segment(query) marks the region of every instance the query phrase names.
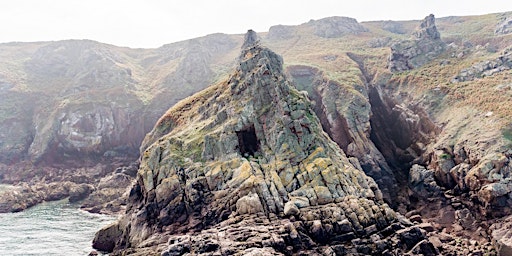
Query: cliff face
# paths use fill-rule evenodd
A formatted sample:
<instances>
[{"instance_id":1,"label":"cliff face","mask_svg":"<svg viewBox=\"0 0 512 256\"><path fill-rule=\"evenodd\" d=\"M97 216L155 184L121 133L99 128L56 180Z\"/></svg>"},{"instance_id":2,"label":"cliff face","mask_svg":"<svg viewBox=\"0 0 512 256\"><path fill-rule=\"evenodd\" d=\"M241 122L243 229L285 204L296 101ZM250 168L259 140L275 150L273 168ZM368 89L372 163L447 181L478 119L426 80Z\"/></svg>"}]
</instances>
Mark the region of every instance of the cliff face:
<instances>
[{"instance_id":1,"label":"cliff face","mask_svg":"<svg viewBox=\"0 0 512 256\"><path fill-rule=\"evenodd\" d=\"M440 34L436 27L434 15L432 14L424 18L424 19L412 35L412 39L398 42L391 45L391 53L389 57L389 69L393 72L409 70L423 65L440 55L445 50L445 44L441 39Z\"/></svg>"},{"instance_id":2,"label":"cliff face","mask_svg":"<svg viewBox=\"0 0 512 256\"><path fill-rule=\"evenodd\" d=\"M149 50L123 48L87 40L73 40L54 42L0 44L2 59L0 63L0 95L2 99L0 107L0 183L29 183L24 185L22 196L14 192L4 196L0 201L0 212L19 211L45 200L55 200L67 197L83 184L88 184L90 189L85 190L81 197L86 197L92 192L91 199L83 205L94 212L99 210L92 202L107 206L114 195L122 195L126 187L110 184L119 191L107 192L99 179L110 176L107 180L127 180L132 181L134 173L122 171L133 167L139 155L139 147L146 133L150 131L153 125L166 110L180 100L200 90L224 73L223 67L231 65L234 58L230 56L230 51L240 44L236 36L217 34L164 46ZM117 205L113 211L122 210ZM59 187L55 183L64 183Z\"/></svg>"},{"instance_id":3,"label":"cliff face","mask_svg":"<svg viewBox=\"0 0 512 256\"><path fill-rule=\"evenodd\" d=\"M377 253L408 250L423 240L425 247L421 251L435 252L434 247L425 241L420 229L406 229L398 216L382 199L382 195L375 182L352 164L342 150L324 132L306 95L295 90L283 74L281 57L258 43L254 32L249 31L236 70L228 79L180 102L166 113L146 137L142 145L141 162L136 184L131 193L129 211L116 225L98 233L95 243L97 249L122 250L127 246L138 247L156 239L171 239L168 245L160 245L166 255L180 255L185 252L198 253L239 253L290 254L294 252L367 250ZM375 234L374 240L383 239L399 229L415 238L410 241L404 238L397 244L385 244L378 249L371 246L370 235ZM356 246L330 246L360 237L364 239ZM105 239L112 229L118 230L117 236ZM390 234L380 233L387 229Z\"/></svg>"},{"instance_id":4,"label":"cliff face","mask_svg":"<svg viewBox=\"0 0 512 256\"><path fill-rule=\"evenodd\" d=\"M228 36L219 34L166 46L152 50L142 50L126 49L85 40L74 40L34 44L29 46L21 44L3 45L5 63L0 64L0 76L1 92L4 99L0 116L0 125L3 129L0 139L0 160L7 165L25 161L46 166L65 164L69 166L79 167L87 164L86 158L95 162L114 157L127 157L133 159L137 157L140 144L145 134L151 129L152 125L164 111L181 99L204 88L213 80L217 73L210 68L212 64L226 65L220 59L211 60L233 49L237 42Z\"/></svg>"},{"instance_id":5,"label":"cliff face","mask_svg":"<svg viewBox=\"0 0 512 256\"><path fill-rule=\"evenodd\" d=\"M92 211L120 212L126 204L130 215L100 234L124 238L98 245L105 249L146 252L165 251L169 254L209 251L298 254L302 252L326 254L359 254L430 250L424 234L436 249L445 254L506 254L512 247L509 237L511 196L512 86L510 82L510 12L478 16L435 18L431 15L420 21L381 21L360 23L350 18L335 17L312 21L296 26L274 26L260 38L252 35L237 60L243 36L217 34L162 46L156 49L128 49L85 40L53 42L0 44L0 177L2 182L21 184L19 189L0 196L0 211L18 211L41 201L68 197L83 201L83 206ZM211 84L217 84L177 105L162 117L168 108ZM138 179L129 202L125 191L136 175ZM257 45L258 40L283 57ZM140 155L141 165L133 163ZM237 70L230 69L236 61Z\"/></svg>"}]
</instances>

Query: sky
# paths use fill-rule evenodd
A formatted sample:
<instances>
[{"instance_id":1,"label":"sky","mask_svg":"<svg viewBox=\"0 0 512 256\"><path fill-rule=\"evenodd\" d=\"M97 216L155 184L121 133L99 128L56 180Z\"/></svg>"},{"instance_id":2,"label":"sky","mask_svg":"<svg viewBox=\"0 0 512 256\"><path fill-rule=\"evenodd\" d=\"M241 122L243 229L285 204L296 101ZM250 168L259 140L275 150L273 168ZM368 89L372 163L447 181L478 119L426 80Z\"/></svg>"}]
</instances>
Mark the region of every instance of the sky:
<instances>
[{"instance_id":1,"label":"sky","mask_svg":"<svg viewBox=\"0 0 512 256\"><path fill-rule=\"evenodd\" d=\"M110 44L135 48L155 48L165 44L215 33L242 34L249 29L261 32L267 31L271 25L296 25L315 19L333 16L345 16L355 18L359 21L392 20L419 20L432 13L437 17L472 15L512 11L512 1L508 0L370 0L256 0L249 1L240 0L2 0L0 4L0 42L14 42L52 41L70 39L89 39Z\"/></svg>"}]
</instances>

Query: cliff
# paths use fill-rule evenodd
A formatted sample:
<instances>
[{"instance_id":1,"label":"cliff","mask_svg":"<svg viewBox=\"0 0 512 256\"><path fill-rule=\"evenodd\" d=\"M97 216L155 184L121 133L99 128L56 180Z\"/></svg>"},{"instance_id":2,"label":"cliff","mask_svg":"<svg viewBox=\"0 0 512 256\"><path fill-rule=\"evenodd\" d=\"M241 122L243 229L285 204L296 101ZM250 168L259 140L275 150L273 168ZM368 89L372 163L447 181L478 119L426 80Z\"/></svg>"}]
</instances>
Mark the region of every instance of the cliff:
<instances>
[{"instance_id":1,"label":"cliff","mask_svg":"<svg viewBox=\"0 0 512 256\"><path fill-rule=\"evenodd\" d=\"M464 255L476 254L505 255L510 251L511 182L512 92L510 80L510 12L476 16L434 18L432 14L422 20L359 22L350 18L334 17L310 21L296 26L278 25L246 42L246 46L259 45L251 51L244 47L239 58L244 35L216 34L163 46L156 49L128 49L86 40L0 44L0 176L2 182L20 185L19 189L0 195L0 211L18 211L42 201L69 197L94 212L130 212L121 222L108 228L107 235L127 235L103 247L127 253L149 253L221 250L227 254L246 251L281 253L359 254L395 252L414 254L432 246L441 254ZM370 215L369 204L379 209L393 209L384 214L387 224ZM235 179L239 174L252 182L253 186ZM266 69L250 62L258 60L267 65ZM351 174L343 179L334 169ZM300 190L308 181L311 188ZM405 237L415 237L404 244ZM230 187L240 183L247 187ZM129 196L135 178L137 183ZM207 209L218 209L209 215ZM284 140L294 141L282 146Z\"/></svg>"},{"instance_id":2,"label":"cliff","mask_svg":"<svg viewBox=\"0 0 512 256\"><path fill-rule=\"evenodd\" d=\"M408 221L399 217L382 199L382 195L375 182L355 166L323 130L306 95L293 88L283 73L281 56L260 45L253 31L248 31L236 70L226 80L184 100L169 110L158 122L142 143L141 161L136 184L132 189L129 208L126 214L116 225L98 233L94 245L98 249L119 252L127 249L148 246L162 248L165 255L212 253L243 254L248 253L279 254L306 253L320 250L333 252L368 251L374 253L409 251L416 246L415 252L435 253L436 249L426 239L418 227L406 228ZM346 244L359 237L361 242L351 248ZM382 239L390 239L397 235L397 244L386 243ZM379 241L385 244L378 248L371 244ZM106 239L112 229L119 231ZM172 241L159 245L157 241ZM404 236L399 239L395 230Z\"/></svg>"}]
</instances>

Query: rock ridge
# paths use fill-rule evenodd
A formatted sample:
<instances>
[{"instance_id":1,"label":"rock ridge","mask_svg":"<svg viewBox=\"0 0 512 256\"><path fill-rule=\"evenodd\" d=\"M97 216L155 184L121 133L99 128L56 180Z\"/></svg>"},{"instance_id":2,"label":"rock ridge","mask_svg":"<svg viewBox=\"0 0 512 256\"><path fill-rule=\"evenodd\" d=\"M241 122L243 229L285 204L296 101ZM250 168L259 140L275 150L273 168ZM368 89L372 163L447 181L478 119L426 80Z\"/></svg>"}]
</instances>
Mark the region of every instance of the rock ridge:
<instances>
[{"instance_id":1,"label":"rock ridge","mask_svg":"<svg viewBox=\"0 0 512 256\"><path fill-rule=\"evenodd\" d=\"M180 255L187 252L198 254L214 253L231 254L257 253L271 255L288 255L324 250L344 254L384 253L414 251L436 253L436 249L425 239L425 233L417 228L406 228L411 222L395 213L383 200L381 192L374 181L357 168L323 130L306 96L293 88L283 73L282 57L256 43L254 31L249 31L236 68L228 79L180 102L165 114L146 137L141 147L141 161L136 184L131 191L126 215L117 223L98 232L94 242L94 248L122 253L130 247L161 251L163 255ZM381 246L371 245L380 240ZM358 243L349 242L358 239Z\"/></svg>"},{"instance_id":2,"label":"rock ridge","mask_svg":"<svg viewBox=\"0 0 512 256\"><path fill-rule=\"evenodd\" d=\"M398 42L391 45L391 53L388 60L388 67L391 72L399 72L413 69L421 66L425 64L441 54L445 49L445 44L442 40L439 32L435 24L435 18L433 14L431 14L424 18L421 23L412 34L412 39Z\"/></svg>"}]
</instances>

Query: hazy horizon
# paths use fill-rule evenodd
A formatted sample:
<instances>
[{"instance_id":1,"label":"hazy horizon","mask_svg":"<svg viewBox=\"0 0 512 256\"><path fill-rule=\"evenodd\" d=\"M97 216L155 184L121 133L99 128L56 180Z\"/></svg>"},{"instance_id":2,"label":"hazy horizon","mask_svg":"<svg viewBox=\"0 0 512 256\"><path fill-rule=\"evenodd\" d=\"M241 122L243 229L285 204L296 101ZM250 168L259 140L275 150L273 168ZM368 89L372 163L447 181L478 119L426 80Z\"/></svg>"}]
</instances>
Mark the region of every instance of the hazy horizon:
<instances>
[{"instance_id":1,"label":"hazy horizon","mask_svg":"<svg viewBox=\"0 0 512 256\"><path fill-rule=\"evenodd\" d=\"M325 0L307 1L275 1L265 0L254 3L226 0L213 1L195 0L177 3L172 1L159 0L149 1L131 1L113 0L107 1L93 0L89 1L65 0L20 0L3 3L0 12L0 43L19 42L54 41L72 39L87 39L115 45L136 48L155 48L165 44L203 36L214 33L240 34L250 29L260 32L268 31L271 25L298 25L313 19L319 19L332 16L343 16L355 18L359 21L396 20L419 20L431 13L438 17L476 15L512 11L512 2L504 2L496 0L463 2L446 0L416 1L374 1L370 0L348 1Z\"/></svg>"}]
</instances>

